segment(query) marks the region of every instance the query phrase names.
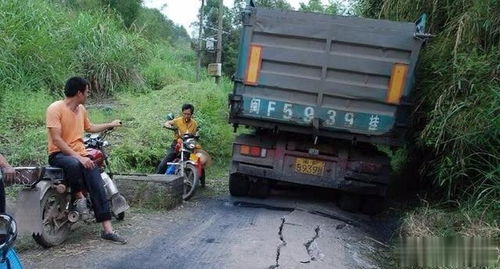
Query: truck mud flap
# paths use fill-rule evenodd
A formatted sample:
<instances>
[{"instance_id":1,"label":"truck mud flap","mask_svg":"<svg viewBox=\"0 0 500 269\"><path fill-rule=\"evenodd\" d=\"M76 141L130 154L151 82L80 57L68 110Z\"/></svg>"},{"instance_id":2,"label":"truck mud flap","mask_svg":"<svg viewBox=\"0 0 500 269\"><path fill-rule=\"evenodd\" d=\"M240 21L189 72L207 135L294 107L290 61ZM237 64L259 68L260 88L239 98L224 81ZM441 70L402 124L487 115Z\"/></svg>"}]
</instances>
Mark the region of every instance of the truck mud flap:
<instances>
[{"instance_id":1,"label":"truck mud flap","mask_svg":"<svg viewBox=\"0 0 500 269\"><path fill-rule=\"evenodd\" d=\"M18 225L18 233L31 235L32 234L40 234L42 231L42 214L40 204L40 198L42 194L40 188L36 187L36 188L30 190L26 189L22 190L19 194L17 200L16 208L14 216Z\"/></svg>"}]
</instances>

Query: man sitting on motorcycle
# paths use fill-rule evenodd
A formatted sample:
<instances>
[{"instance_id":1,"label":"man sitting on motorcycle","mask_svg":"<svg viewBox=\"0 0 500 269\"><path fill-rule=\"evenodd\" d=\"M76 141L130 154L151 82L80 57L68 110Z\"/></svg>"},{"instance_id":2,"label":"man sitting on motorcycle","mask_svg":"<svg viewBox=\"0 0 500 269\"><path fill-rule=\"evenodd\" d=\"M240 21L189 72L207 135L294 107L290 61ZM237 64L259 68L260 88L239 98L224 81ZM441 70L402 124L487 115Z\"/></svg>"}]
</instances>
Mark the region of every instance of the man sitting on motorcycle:
<instances>
[{"instance_id":1,"label":"man sitting on motorcycle","mask_svg":"<svg viewBox=\"0 0 500 269\"><path fill-rule=\"evenodd\" d=\"M46 126L48 130L48 142L49 164L63 169L66 181L68 181L76 199L74 205L78 211L82 214L88 213L86 199L82 192L85 188L89 193L93 208L97 222L101 222L103 229L100 236L104 239L119 243L125 244L126 240L113 231L111 220L111 212L109 202L106 198L106 195L99 169L96 165L87 155L83 138L84 131L93 133L97 133L110 128L121 126L121 121L117 120L109 123L101 124L92 124L89 119L84 105L89 94L90 88L90 84L86 79L78 77L72 77L67 81L64 89L65 99L54 102L47 108L46 117Z\"/></svg>"},{"instance_id":2,"label":"man sitting on motorcycle","mask_svg":"<svg viewBox=\"0 0 500 269\"><path fill-rule=\"evenodd\" d=\"M1 153L0 156L0 169L3 174L3 178L0 182L0 214L1 214L5 213L6 209L5 192L4 185L4 181L12 181L15 175L15 171L9 164L5 158Z\"/></svg>"},{"instance_id":3,"label":"man sitting on motorcycle","mask_svg":"<svg viewBox=\"0 0 500 269\"><path fill-rule=\"evenodd\" d=\"M174 134L174 139L169 150L164 158L158 166L156 170L156 174L165 174L168 165L167 164L168 162L172 162L177 156L175 149L176 144L178 139L180 139L182 135L187 133L196 134L198 126L196 121L192 117L194 113L194 106L190 104L184 104L182 107L182 116L166 122L164 124L165 128L170 128L174 127L178 129Z\"/></svg>"}]
</instances>

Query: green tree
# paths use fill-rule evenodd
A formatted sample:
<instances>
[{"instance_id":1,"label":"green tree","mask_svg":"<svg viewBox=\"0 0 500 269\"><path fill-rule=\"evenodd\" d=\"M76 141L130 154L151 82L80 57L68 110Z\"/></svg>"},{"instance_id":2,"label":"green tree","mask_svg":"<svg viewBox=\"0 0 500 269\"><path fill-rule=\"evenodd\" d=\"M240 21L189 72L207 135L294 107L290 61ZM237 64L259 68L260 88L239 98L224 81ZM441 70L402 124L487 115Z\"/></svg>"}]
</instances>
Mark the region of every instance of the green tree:
<instances>
[{"instance_id":1,"label":"green tree","mask_svg":"<svg viewBox=\"0 0 500 269\"><path fill-rule=\"evenodd\" d=\"M340 12L340 8L338 3L334 1L330 0L328 4L327 5L323 5L321 1L322 0L309 0L307 4L305 3L300 3L299 11L309 12L313 12L329 14L333 15L341 13Z\"/></svg>"},{"instance_id":2,"label":"green tree","mask_svg":"<svg viewBox=\"0 0 500 269\"><path fill-rule=\"evenodd\" d=\"M255 3L258 7L262 7L275 8L289 10L293 10L292 6L285 0L256 0Z\"/></svg>"},{"instance_id":3,"label":"green tree","mask_svg":"<svg viewBox=\"0 0 500 269\"><path fill-rule=\"evenodd\" d=\"M223 42L222 51L223 73L226 75L231 76L235 71L239 50L239 46L241 27L241 11L245 8L246 2L245 0L234 0L232 10L224 6L223 17ZM204 39L211 38L216 38L217 34L218 20L218 14L219 0L207 0L204 8L203 25L204 23L203 36ZM293 10L292 6L285 0L256 0L255 2L256 6L282 9ZM202 56L202 66L206 66L207 64L215 61L215 51L203 51ZM194 23L193 25L198 25L198 23Z\"/></svg>"},{"instance_id":4,"label":"green tree","mask_svg":"<svg viewBox=\"0 0 500 269\"><path fill-rule=\"evenodd\" d=\"M191 40L186 30L183 26L176 25L174 22L169 19L158 10L157 9L141 8L137 17L134 23L137 29L143 36L152 41L162 41L160 40L168 41L173 44L180 40L185 41Z\"/></svg>"},{"instance_id":5,"label":"green tree","mask_svg":"<svg viewBox=\"0 0 500 269\"><path fill-rule=\"evenodd\" d=\"M130 27L137 17L141 8L142 0L102 0L104 4L115 10L119 13L122 18L124 23L127 28Z\"/></svg>"},{"instance_id":6,"label":"green tree","mask_svg":"<svg viewBox=\"0 0 500 269\"><path fill-rule=\"evenodd\" d=\"M222 52L223 73L227 75L231 75L234 73L237 54L237 49L239 38L239 30L238 25L235 24L235 13L224 5L223 16L223 30L222 45L223 43ZM218 19L219 7L219 0L207 0L204 7L203 16L203 33L202 37L204 40L217 38ZM202 55L202 66L206 66L210 63L215 62L216 51L206 51L204 45L201 49L203 50ZM232 9L236 9L241 5L240 1L235 1L235 7ZM194 23L193 25L198 25L198 23Z\"/></svg>"}]
</instances>

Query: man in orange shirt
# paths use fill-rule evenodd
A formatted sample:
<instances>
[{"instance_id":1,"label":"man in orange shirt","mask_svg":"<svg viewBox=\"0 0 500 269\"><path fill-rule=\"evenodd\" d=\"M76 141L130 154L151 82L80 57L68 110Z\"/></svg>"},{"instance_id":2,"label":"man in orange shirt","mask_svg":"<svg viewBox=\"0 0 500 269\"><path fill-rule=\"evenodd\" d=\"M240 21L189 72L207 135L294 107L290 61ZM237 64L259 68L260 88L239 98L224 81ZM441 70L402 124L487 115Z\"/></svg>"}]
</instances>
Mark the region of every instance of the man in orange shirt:
<instances>
[{"instance_id":1,"label":"man in orange shirt","mask_svg":"<svg viewBox=\"0 0 500 269\"><path fill-rule=\"evenodd\" d=\"M64 89L65 99L53 103L48 107L46 115L46 124L48 131L48 142L49 164L53 166L62 168L64 172L65 178L68 181L76 199L74 204L77 210L83 213L87 209L86 200L81 191L85 188L89 192L96 220L102 224L103 230L100 236L104 239L119 243L125 244L126 240L113 231L111 223L111 212L109 202L106 198L104 186L99 169L91 159L87 157L83 139L84 131L92 133L97 133L109 128L121 126L121 121L117 120L109 123L101 124L92 124L88 118L87 112L84 106L90 91L88 81L79 77L72 77L67 81Z\"/></svg>"}]
</instances>

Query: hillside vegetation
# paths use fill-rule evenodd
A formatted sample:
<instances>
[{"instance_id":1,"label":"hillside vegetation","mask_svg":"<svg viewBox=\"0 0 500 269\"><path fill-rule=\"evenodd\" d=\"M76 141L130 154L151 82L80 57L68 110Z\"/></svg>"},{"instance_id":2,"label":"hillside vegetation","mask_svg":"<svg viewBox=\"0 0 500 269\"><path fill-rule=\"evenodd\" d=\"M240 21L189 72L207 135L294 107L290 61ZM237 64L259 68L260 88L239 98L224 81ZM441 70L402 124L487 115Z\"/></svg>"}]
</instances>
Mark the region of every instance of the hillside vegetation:
<instances>
[{"instance_id":1,"label":"hillside vegetation","mask_svg":"<svg viewBox=\"0 0 500 269\"><path fill-rule=\"evenodd\" d=\"M118 8L117 1L94 0L78 1L68 1L26 0L21 3L14 1L0 1L0 102L0 150L13 165L45 165L47 157L46 149L45 110L50 103L61 98L63 85L69 77L77 75L88 78L92 84L91 101L88 105L92 121L97 123L119 118L124 121L124 127L116 130L110 138L113 143L111 160L115 170L151 172L162 157L171 139L171 134L161 128L166 113L173 112L179 116L181 104L188 102L196 106L195 117L202 127L202 144L219 162L224 163L229 154L229 143L211 143L211 141L231 141L232 133L226 121L226 98L231 84L224 79L221 87L216 87L207 75L199 82L194 82L195 72L195 56L189 45L189 39L184 28L175 25L158 11L141 7L138 0L123 0Z\"/></svg>"},{"instance_id":2,"label":"hillside vegetation","mask_svg":"<svg viewBox=\"0 0 500 269\"><path fill-rule=\"evenodd\" d=\"M500 211L500 94L499 75L500 49L500 2L493 0L476 1L464 0L451 1L447 0L360 0L359 10L366 16L391 20L414 21L423 13L428 13L427 31L435 35L423 50L417 80L415 101L416 105L413 142L402 156L408 156L407 167L413 167L419 174L421 182L432 181L433 185L428 195L432 202L408 214L404 221L402 233L419 236L460 234L467 235L500 236L498 218Z\"/></svg>"}]
</instances>

